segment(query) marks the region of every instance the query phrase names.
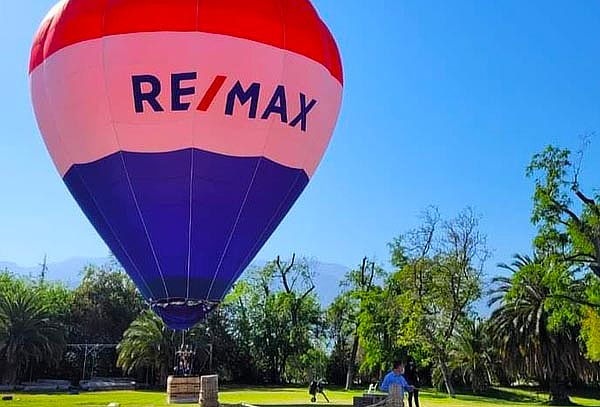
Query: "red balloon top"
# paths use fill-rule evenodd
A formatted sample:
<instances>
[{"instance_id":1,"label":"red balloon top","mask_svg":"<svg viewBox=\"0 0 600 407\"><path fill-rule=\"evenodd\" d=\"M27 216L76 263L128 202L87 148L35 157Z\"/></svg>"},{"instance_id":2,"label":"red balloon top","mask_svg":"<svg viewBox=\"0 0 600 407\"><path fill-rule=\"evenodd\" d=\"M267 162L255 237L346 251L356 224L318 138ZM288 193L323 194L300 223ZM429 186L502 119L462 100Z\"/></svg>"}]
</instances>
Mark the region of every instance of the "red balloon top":
<instances>
[{"instance_id":1,"label":"red balloon top","mask_svg":"<svg viewBox=\"0 0 600 407\"><path fill-rule=\"evenodd\" d=\"M320 63L342 84L343 78L341 59L333 36L308 0L119 0L67 0L61 2L51 11L35 36L30 61L30 72L55 52L73 44L112 35L142 32L191 32L195 31L225 35L259 42L300 54Z\"/></svg>"}]
</instances>

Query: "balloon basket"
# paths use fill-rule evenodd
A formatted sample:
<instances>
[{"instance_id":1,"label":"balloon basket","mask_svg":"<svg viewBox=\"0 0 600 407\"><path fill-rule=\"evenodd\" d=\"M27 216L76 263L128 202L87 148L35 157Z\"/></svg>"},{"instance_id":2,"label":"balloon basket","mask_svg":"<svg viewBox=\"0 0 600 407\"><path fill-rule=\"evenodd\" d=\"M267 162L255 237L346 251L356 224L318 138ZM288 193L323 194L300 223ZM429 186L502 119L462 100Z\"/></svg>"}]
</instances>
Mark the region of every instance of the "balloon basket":
<instances>
[{"instance_id":1,"label":"balloon basket","mask_svg":"<svg viewBox=\"0 0 600 407\"><path fill-rule=\"evenodd\" d=\"M173 376L169 376L167 380L167 403L170 404L198 403L200 395L200 377L196 376L183 377Z\"/></svg>"}]
</instances>

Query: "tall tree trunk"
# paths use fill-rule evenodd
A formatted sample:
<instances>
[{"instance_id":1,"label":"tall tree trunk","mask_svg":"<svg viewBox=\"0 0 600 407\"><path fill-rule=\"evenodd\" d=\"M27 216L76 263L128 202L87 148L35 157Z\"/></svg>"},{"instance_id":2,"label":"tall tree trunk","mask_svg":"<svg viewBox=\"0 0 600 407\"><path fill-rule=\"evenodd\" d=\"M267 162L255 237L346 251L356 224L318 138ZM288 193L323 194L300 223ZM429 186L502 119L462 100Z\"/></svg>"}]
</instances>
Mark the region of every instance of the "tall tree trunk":
<instances>
[{"instance_id":1,"label":"tall tree trunk","mask_svg":"<svg viewBox=\"0 0 600 407\"><path fill-rule=\"evenodd\" d=\"M442 358L438 358L443 377L445 386L447 391L450 396L450 397L455 398L455 392L451 379L449 370L446 362L447 361Z\"/></svg>"},{"instance_id":2,"label":"tall tree trunk","mask_svg":"<svg viewBox=\"0 0 600 407\"><path fill-rule=\"evenodd\" d=\"M278 383L279 371L279 366L276 357L272 357L271 366L271 383L274 384L280 384Z\"/></svg>"},{"instance_id":3,"label":"tall tree trunk","mask_svg":"<svg viewBox=\"0 0 600 407\"><path fill-rule=\"evenodd\" d=\"M161 364L159 374L160 378L159 385L161 388L166 388L168 373L168 368L167 364Z\"/></svg>"},{"instance_id":4,"label":"tall tree trunk","mask_svg":"<svg viewBox=\"0 0 600 407\"><path fill-rule=\"evenodd\" d=\"M549 391L550 395L549 405L563 406L573 405L570 399L569 394L567 387L563 382L554 381L550 383Z\"/></svg>"},{"instance_id":5,"label":"tall tree trunk","mask_svg":"<svg viewBox=\"0 0 600 407\"><path fill-rule=\"evenodd\" d=\"M280 370L280 382L281 384L285 384L286 382L286 376L285 378L287 361L288 357L286 356L284 356L282 362Z\"/></svg>"},{"instance_id":6,"label":"tall tree trunk","mask_svg":"<svg viewBox=\"0 0 600 407\"><path fill-rule=\"evenodd\" d=\"M18 381L18 367L15 365L11 365L9 364L5 366L6 370L2 376L0 376L3 380L2 381L3 383L7 383L10 385L16 385Z\"/></svg>"},{"instance_id":7,"label":"tall tree trunk","mask_svg":"<svg viewBox=\"0 0 600 407\"><path fill-rule=\"evenodd\" d=\"M351 353L350 358L347 369L346 382L345 390L350 390L352 386L354 377L354 372L358 350L359 340L358 332L355 331Z\"/></svg>"}]
</instances>

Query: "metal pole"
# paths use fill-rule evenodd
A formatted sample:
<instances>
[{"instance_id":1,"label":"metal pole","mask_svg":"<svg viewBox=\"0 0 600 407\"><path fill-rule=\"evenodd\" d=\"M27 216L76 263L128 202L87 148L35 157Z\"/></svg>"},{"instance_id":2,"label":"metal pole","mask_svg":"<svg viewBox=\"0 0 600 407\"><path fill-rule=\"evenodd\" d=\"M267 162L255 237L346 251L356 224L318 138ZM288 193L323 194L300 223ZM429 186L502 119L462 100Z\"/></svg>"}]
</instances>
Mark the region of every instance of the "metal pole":
<instances>
[{"instance_id":1,"label":"metal pole","mask_svg":"<svg viewBox=\"0 0 600 407\"><path fill-rule=\"evenodd\" d=\"M208 345L209 347L209 373L213 373L212 367L213 357L213 345L212 343Z\"/></svg>"},{"instance_id":2,"label":"metal pole","mask_svg":"<svg viewBox=\"0 0 600 407\"><path fill-rule=\"evenodd\" d=\"M87 358L87 343L85 344L84 353L84 359L82 375L82 380L85 380L85 374Z\"/></svg>"}]
</instances>

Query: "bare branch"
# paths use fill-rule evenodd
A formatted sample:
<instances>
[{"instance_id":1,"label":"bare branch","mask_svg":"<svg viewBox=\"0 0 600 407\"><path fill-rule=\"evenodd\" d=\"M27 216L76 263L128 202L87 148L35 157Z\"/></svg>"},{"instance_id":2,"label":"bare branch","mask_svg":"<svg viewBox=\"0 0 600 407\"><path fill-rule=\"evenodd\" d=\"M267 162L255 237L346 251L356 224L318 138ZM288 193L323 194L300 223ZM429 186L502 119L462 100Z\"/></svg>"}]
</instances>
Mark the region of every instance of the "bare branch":
<instances>
[{"instance_id":1,"label":"bare branch","mask_svg":"<svg viewBox=\"0 0 600 407\"><path fill-rule=\"evenodd\" d=\"M301 296L299 301L302 302L313 290L314 292L315 287L314 285L309 289Z\"/></svg>"},{"instance_id":2,"label":"bare branch","mask_svg":"<svg viewBox=\"0 0 600 407\"><path fill-rule=\"evenodd\" d=\"M582 227L582 222L578 216L571 210L567 207L559 202L555 199L554 198L550 198L552 203L555 207L557 209L565 213L576 223L577 227L581 229Z\"/></svg>"},{"instance_id":3,"label":"bare branch","mask_svg":"<svg viewBox=\"0 0 600 407\"><path fill-rule=\"evenodd\" d=\"M291 265L287 267L283 267L281 263L280 256L278 256L276 262L277 268L281 277L283 285L285 290L288 294L292 292L292 291L289 284L287 280L287 275L293 265L293 263L295 259L295 253L292 259Z\"/></svg>"},{"instance_id":4,"label":"bare branch","mask_svg":"<svg viewBox=\"0 0 600 407\"><path fill-rule=\"evenodd\" d=\"M569 262L572 261L580 261L586 263L593 263L597 261L595 257L591 255L583 253L579 253L572 255L563 257L563 261Z\"/></svg>"}]
</instances>

